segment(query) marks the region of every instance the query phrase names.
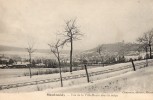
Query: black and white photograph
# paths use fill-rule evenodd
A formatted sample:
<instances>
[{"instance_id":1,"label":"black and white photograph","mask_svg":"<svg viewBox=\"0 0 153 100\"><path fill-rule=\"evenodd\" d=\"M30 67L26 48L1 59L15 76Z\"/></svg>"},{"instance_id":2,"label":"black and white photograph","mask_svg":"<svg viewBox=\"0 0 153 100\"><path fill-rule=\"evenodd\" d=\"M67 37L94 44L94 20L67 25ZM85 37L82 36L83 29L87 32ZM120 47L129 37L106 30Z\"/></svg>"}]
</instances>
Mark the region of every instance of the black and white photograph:
<instances>
[{"instance_id":1,"label":"black and white photograph","mask_svg":"<svg viewBox=\"0 0 153 100\"><path fill-rule=\"evenodd\" d=\"M0 0L0 94L22 94L27 93L31 94L34 93L45 94L49 97L56 96L66 96L73 97L82 96L103 98L106 96L111 96L117 98L118 94L127 95L133 94L134 95L142 94L149 95L148 100L153 99L153 0ZM143 97L142 100L143 100L147 97Z\"/></svg>"}]
</instances>

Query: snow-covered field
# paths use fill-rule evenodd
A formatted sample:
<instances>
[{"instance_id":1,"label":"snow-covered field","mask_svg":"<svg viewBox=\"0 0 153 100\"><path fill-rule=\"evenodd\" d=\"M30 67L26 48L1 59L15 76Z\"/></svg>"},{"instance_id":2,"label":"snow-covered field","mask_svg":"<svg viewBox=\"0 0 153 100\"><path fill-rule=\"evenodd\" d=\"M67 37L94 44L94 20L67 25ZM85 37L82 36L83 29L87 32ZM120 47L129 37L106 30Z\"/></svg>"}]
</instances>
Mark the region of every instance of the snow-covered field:
<instances>
[{"instance_id":1,"label":"snow-covered field","mask_svg":"<svg viewBox=\"0 0 153 100\"><path fill-rule=\"evenodd\" d=\"M93 76L90 77L90 83L87 83L87 79L86 77L74 79L67 80L63 81L64 86L63 88L59 88L60 86L60 82L56 82L41 84L27 86L15 88L1 90L0 92L24 92L41 91L47 89L49 89L48 92L88 92L115 92L120 91L124 88L121 87L125 87L129 86L132 87L129 85L125 85L128 84L132 84L132 78L134 81L134 77L139 78L139 77L136 77L138 73L139 76L140 76L153 77L148 75L151 75L149 74L144 73L150 71L149 69L153 68L151 67L146 67L148 68L143 68L136 71L137 72L133 72L133 69L131 68L119 71ZM58 74L44 75L34 76L31 78L28 77L30 76L12 78L8 78L1 80L0 81L0 85L12 84L19 83L35 81L48 79L59 78L59 74L57 73ZM95 72L110 69L131 65L131 62L127 63L123 63L109 66L103 67L92 68L88 69L88 73ZM81 70L79 71L75 71L72 73L66 72L68 73L62 73L62 75L63 77L76 75L85 74L85 70ZM136 61L135 63L146 62L144 61ZM137 83L137 82L133 84L136 84L140 83L139 82ZM149 81L151 81L145 78L143 79L145 79ZM134 86L133 88L137 86L132 85ZM126 77L127 74L127 79ZM145 86L144 89L146 88ZM136 73L134 74L132 73ZM113 76L113 80L112 78Z\"/></svg>"},{"instance_id":2,"label":"snow-covered field","mask_svg":"<svg viewBox=\"0 0 153 100\"><path fill-rule=\"evenodd\" d=\"M29 76L29 68L11 68L13 69L9 68L11 69L0 69L0 82L2 80L3 81L5 79L9 78L13 78L20 77ZM58 73L59 72L59 68L31 68L32 77L33 76L38 75L49 74ZM69 71L69 67L64 67L62 68L63 72L67 71L68 72ZM83 68L80 67L76 67L78 68L74 68L72 69L79 70Z\"/></svg>"},{"instance_id":3,"label":"snow-covered field","mask_svg":"<svg viewBox=\"0 0 153 100\"><path fill-rule=\"evenodd\" d=\"M124 74L109 78L102 80L100 80L84 84L80 85L78 85L70 87L54 89L45 90L48 92L46 93L146 93L153 94L153 66L149 66L142 69L140 69L134 72L134 71L129 72Z\"/></svg>"},{"instance_id":4,"label":"snow-covered field","mask_svg":"<svg viewBox=\"0 0 153 100\"><path fill-rule=\"evenodd\" d=\"M10 78L15 77L13 78L18 77L22 77L29 74L29 68L21 68L17 69L16 68L12 69L0 69L0 80L7 79L5 78ZM35 73L41 71L52 70L52 68L33 68L31 69L32 73Z\"/></svg>"}]
</instances>

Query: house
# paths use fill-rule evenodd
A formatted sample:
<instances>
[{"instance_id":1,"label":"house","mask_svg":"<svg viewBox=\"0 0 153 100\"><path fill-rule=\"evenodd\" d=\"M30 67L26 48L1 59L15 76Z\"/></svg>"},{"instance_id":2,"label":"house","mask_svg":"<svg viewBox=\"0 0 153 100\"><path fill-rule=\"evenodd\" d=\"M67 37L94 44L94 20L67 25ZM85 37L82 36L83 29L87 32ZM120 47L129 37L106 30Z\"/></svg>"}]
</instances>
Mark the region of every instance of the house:
<instances>
[{"instance_id":1,"label":"house","mask_svg":"<svg viewBox=\"0 0 153 100\"><path fill-rule=\"evenodd\" d=\"M28 67L29 62L17 62L12 64L14 65L11 67L18 68L24 68Z\"/></svg>"}]
</instances>

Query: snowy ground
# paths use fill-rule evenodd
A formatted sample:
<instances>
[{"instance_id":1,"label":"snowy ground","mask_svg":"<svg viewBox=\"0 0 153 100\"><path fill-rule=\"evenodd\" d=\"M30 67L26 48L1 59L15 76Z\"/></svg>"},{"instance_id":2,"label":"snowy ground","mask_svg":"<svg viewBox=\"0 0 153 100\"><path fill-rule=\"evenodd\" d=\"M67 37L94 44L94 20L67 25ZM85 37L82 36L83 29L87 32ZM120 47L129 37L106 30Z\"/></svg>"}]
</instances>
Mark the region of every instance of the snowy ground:
<instances>
[{"instance_id":1,"label":"snowy ground","mask_svg":"<svg viewBox=\"0 0 153 100\"><path fill-rule=\"evenodd\" d=\"M114 72L110 73L103 74L90 77L90 81L93 83L85 84L87 81L86 77L82 78L74 79L63 81L64 87L59 89L59 91L58 89L60 86L60 82L56 82L50 83L40 84L27 86L15 88L7 89L0 91L1 92L26 92L41 91L47 89L49 89L49 92L60 92L58 91L62 92L113 92L112 89L114 89L114 92L119 91L120 91L123 89L122 87L126 87L131 85L125 85L128 84L133 84L131 79L133 79L134 81L135 74L133 76L133 73L136 73L140 76L146 75L146 77L153 77L149 75L151 74L146 74L145 72L147 72L148 73L149 69L149 68L153 68L151 67L149 67L144 69L137 70L139 71L134 72L132 68ZM4 79L0 81L0 85L9 84L11 84L23 82L28 82L42 80L46 79L59 78L59 74L58 73L56 74L47 75L33 76L32 78L26 77L22 77L10 78ZM100 67L88 69L88 71L89 73L103 70L114 68L123 67L121 66L131 65L130 61L129 63L124 63L108 66L104 67ZM79 70L81 71L76 71L72 73L66 72L68 73L62 73L63 77L68 76L78 75L81 74L85 74L85 70ZM144 62L146 61L137 61L134 63ZM117 76L119 78L114 79L115 77L113 76ZM129 74L129 78L126 78L126 75L128 76ZM139 75L138 72L139 72L141 73ZM139 83L134 83L136 84L140 83L138 82ZM120 77L118 76L119 74L120 76ZM113 79L111 78L112 76L113 78ZM148 80L149 81L147 78L146 81ZM134 85L133 89L135 87ZM147 69L148 69L148 71L146 70ZM146 88L145 86L144 89ZM144 71L144 73L142 72ZM126 72L127 74L125 74ZM102 80L102 84L101 82ZM120 85L121 87L119 87ZM63 90L60 90L61 89Z\"/></svg>"},{"instance_id":2,"label":"snowy ground","mask_svg":"<svg viewBox=\"0 0 153 100\"><path fill-rule=\"evenodd\" d=\"M80 85L78 85L70 87L61 88L55 89L50 89L45 91L48 93L146 93L153 94L153 66L150 66L145 68L137 70L136 72L132 71L121 75L109 78L102 80L100 80L84 84Z\"/></svg>"}]
</instances>

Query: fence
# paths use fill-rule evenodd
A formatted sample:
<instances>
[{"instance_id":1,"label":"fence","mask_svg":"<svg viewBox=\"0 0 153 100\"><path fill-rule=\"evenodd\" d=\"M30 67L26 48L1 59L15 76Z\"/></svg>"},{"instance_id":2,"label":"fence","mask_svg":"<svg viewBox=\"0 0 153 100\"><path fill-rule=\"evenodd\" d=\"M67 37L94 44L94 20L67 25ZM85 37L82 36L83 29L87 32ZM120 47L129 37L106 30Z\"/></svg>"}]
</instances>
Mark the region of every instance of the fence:
<instances>
[{"instance_id":1,"label":"fence","mask_svg":"<svg viewBox=\"0 0 153 100\"><path fill-rule=\"evenodd\" d=\"M60 81L60 78L54 78L52 79L48 79L36 81L26 82L22 83L10 84L4 85L0 85L0 90L14 88L26 86L30 85L34 85L47 83L56 82ZM127 69L132 68L133 68L132 64L130 64L128 65L116 68L113 68L105 70L94 72L92 72L88 73L89 77L93 77L92 76L104 74L118 71ZM80 78L87 77L85 73L83 74L76 75L70 76L62 77L63 81L67 80ZM139 63L135 63L135 66L136 70L139 69L144 68L146 64L145 62L141 62ZM148 63L151 67L153 65L153 61L151 60L152 61L148 61Z\"/></svg>"}]
</instances>

